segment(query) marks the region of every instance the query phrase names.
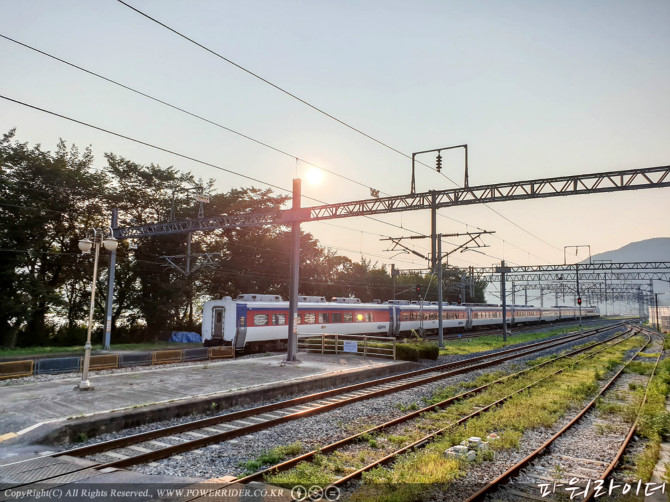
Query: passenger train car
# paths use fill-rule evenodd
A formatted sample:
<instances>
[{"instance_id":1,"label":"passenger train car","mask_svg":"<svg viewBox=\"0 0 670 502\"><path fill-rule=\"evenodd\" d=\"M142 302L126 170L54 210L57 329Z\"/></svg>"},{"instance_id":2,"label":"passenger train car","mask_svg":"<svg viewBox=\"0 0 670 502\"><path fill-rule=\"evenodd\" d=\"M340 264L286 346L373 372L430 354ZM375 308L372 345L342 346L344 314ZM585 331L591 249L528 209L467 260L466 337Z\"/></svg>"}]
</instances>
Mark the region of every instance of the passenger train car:
<instances>
[{"instance_id":1,"label":"passenger train car","mask_svg":"<svg viewBox=\"0 0 670 502\"><path fill-rule=\"evenodd\" d=\"M395 336L419 329L423 318L423 329L429 332L438 331L438 302L411 302L404 300L390 300L384 303L362 303L356 298L334 298L329 303L325 297L301 296L298 303L298 333L307 335L327 333L350 334L365 334L383 336ZM206 302L203 307L202 338L205 345L233 345L236 349L269 344L287 339L289 303L277 295L243 294L234 300L230 297ZM502 325L502 306L455 305L443 304L442 316L444 329L466 330L482 326ZM508 306L506 314L507 324L535 323L577 318L580 313L577 307L560 307L542 308L523 306ZM582 318L599 316L598 307L582 307Z\"/></svg>"}]
</instances>

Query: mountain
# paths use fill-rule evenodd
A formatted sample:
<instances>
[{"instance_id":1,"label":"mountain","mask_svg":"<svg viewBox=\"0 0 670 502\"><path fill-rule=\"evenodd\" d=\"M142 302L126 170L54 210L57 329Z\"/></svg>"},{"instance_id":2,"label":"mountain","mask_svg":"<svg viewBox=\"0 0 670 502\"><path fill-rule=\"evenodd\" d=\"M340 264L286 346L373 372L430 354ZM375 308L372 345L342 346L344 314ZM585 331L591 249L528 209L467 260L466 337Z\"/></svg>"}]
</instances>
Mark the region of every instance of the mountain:
<instances>
[{"instance_id":1,"label":"mountain","mask_svg":"<svg viewBox=\"0 0 670 502\"><path fill-rule=\"evenodd\" d=\"M670 262L670 237L659 237L630 243L618 249L597 254L592 256L592 261L601 260L610 260L613 262L644 262L661 261ZM581 263L589 263L587 259Z\"/></svg>"}]
</instances>

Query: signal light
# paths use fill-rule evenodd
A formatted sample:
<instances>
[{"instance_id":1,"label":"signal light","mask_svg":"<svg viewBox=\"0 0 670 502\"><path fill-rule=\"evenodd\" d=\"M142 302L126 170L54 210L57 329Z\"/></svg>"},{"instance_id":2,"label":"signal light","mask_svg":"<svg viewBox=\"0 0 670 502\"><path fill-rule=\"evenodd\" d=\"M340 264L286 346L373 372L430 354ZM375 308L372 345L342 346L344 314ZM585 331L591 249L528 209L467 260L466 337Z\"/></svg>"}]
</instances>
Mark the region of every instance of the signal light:
<instances>
[{"instance_id":1,"label":"signal light","mask_svg":"<svg viewBox=\"0 0 670 502\"><path fill-rule=\"evenodd\" d=\"M421 298L420 297L422 296L422 285L420 284L416 284L415 289L417 297Z\"/></svg>"},{"instance_id":2,"label":"signal light","mask_svg":"<svg viewBox=\"0 0 670 502\"><path fill-rule=\"evenodd\" d=\"M436 158L436 169L438 173L441 171L442 165L442 158L439 152Z\"/></svg>"},{"instance_id":3,"label":"signal light","mask_svg":"<svg viewBox=\"0 0 670 502\"><path fill-rule=\"evenodd\" d=\"M460 295L458 296L458 300L457 300L459 305L462 303L462 299Z\"/></svg>"},{"instance_id":4,"label":"signal light","mask_svg":"<svg viewBox=\"0 0 670 502\"><path fill-rule=\"evenodd\" d=\"M582 301L581 297L578 297L577 300L578 305L581 305Z\"/></svg>"}]
</instances>

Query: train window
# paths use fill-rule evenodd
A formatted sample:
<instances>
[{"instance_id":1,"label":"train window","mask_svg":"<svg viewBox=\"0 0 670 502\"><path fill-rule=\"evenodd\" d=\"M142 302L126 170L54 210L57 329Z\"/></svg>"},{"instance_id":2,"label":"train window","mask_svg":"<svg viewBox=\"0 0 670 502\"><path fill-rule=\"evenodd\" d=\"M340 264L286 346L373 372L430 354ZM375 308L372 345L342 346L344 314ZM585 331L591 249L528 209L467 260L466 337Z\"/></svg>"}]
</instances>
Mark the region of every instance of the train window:
<instances>
[{"instance_id":1,"label":"train window","mask_svg":"<svg viewBox=\"0 0 670 502\"><path fill-rule=\"evenodd\" d=\"M373 313L371 312L369 312L365 314L365 320L368 322L373 322Z\"/></svg>"},{"instance_id":2,"label":"train window","mask_svg":"<svg viewBox=\"0 0 670 502\"><path fill-rule=\"evenodd\" d=\"M319 324L328 323L329 321L328 313L319 313L318 316L318 320Z\"/></svg>"},{"instance_id":3,"label":"train window","mask_svg":"<svg viewBox=\"0 0 670 502\"><path fill-rule=\"evenodd\" d=\"M310 312L304 314L304 322L307 324L314 324L316 321L316 317L315 313Z\"/></svg>"},{"instance_id":4,"label":"train window","mask_svg":"<svg viewBox=\"0 0 670 502\"><path fill-rule=\"evenodd\" d=\"M264 326L268 324L268 314L255 314L254 317L254 325L259 326Z\"/></svg>"},{"instance_id":5,"label":"train window","mask_svg":"<svg viewBox=\"0 0 670 502\"><path fill-rule=\"evenodd\" d=\"M342 314L340 313L332 313L332 322L335 323L341 323L342 321Z\"/></svg>"},{"instance_id":6,"label":"train window","mask_svg":"<svg viewBox=\"0 0 670 502\"><path fill-rule=\"evenodd\" d=\"M355 318L356 322L360 322L364 321L364 314L362 313L357 313L355 316Z\"/></svg>"},{"instance_id":7,"label":"train window","mask_svg":"<svg viewBox=\"0 0 670 502\"><path fill-rule=\"evenodd\" d=\"M353 313L349 312L347 312L343 314L343 318L344 322L353 322Z\"/></svg>"},{"instance_id":8,"label":"train window","mask_svg":"<svg viewBox=\"0 0 670 502\"><path fill-rule=\"evenodd\" d=\"M222 321L222 312L221 310L217 310L216 313L216 318L215 322L218 324L220 324Z\"/></svg>"},{"instance_id":9,"label":"train window","mask_svg":"<svg viewBox=\"0 0 670 502\"><path fill-rule=\"evenodd\" d=\"M285 325L286 323L286 315L284 314L272 314L272 321L273 325Z\"/></svg>"}]
</instances>

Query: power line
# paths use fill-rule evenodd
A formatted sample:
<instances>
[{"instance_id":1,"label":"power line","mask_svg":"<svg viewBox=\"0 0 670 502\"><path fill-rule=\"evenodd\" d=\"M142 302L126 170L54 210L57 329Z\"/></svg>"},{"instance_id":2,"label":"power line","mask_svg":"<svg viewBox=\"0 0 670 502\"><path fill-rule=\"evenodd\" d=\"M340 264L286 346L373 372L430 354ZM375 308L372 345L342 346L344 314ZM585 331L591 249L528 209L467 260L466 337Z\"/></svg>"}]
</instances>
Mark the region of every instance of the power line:
<instances>
[{"instance_id":1,"label":"power line","mask_svg":"<svg viewBox=\"0 0 670 502\"><path fill-rule=\"evenodd\" d=\"M411 156L368 134L294 94L243 66L226 57L151 16L121 0L116 1L155 23L220 59L232 65L268 85L329 118L354 131L382 146L411 160ZM548 245L557 249L557 247L531 233L501 214L501 213L485 204L485 206L506 220L519 228L533 237ZM438 173L458 187L461 186L442 172ZM415 161L419 164L435 171L435 169L428 165L420 161Z\"/></svg>"},{"instance_id":2,"label":"power line","mask_svg":"<svg viewBox=\"0 0 670 502\"><path fill-rule=\"evenodd\" d=\"M202 116L138 90L130 86L114 80L31 46L5 35L0 34L0 37L33 51L108 82L181 112L249 140L279 153L297 160L363 187L373 189L370 186L346 176L313 163L245 134L206 118ZM494 209L489 207L494 212L507 221L538 240L552 247L557 248L514 222ZM443 173L439 173L444 177L457 186L459 185ZM517 246L513 246L523 251L526 251ZM452 218L447 218L455 221L459 221ZM443 214L438 216L446 218Z\"/></svg>"},{"instance_id":3,"label":"power line","mask_svg":"<svg viewBox=\"0 0 670 502\"><path fill-rule=\"evenodd\" d=\"M407 158L412 158L403 152L381 141L318 107L292 93L276 84L264 78L250 70L189 37L182 33L151 16L121 0L117 0L118 2L155 23L222 60L230 64L272 87L329 118L356 132L386 148ZM428 165L421 163L423 165L431 169ZM453 180L450 181L455 184Z\"/></svg>"},{"instance_id":4,"label":"power line","mask_svg":"<svg viewBox=\"0 0 670 502\"><path fill-rule=\"evenodd\" d=\"M372 189L372 187L344 175L313 163L276 147L207 118L144 92L122 83L48 53L0 33L0 37L38 53L108 82L161 104L227 131L279 153L336 176L368 189ZM384 192L380 192L386 195L391 195Z\"/></svg>"},{"instance_id":5,"label":"power line","mask_svg":"<svg viewBox=\"0 0 670 502\"><path fill-rule=\"evenodd\" d=\"M287 193L292 193L287 189L271 183L263 181L199 159L128 136L85 122L33 105L1 95L2 99L54 116L118 137L182 158L225 172L268 186ZM370 220L398 228L402 228L397 225L383 221L377 218L366 216ZM327 204L327 202L307 196L302 196L306 199L310 200L323 204ZM419 232L409 229L405 229L418 234Z\"/></svg>"}]
</instances>

